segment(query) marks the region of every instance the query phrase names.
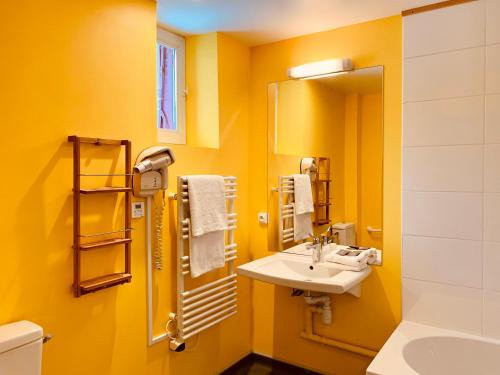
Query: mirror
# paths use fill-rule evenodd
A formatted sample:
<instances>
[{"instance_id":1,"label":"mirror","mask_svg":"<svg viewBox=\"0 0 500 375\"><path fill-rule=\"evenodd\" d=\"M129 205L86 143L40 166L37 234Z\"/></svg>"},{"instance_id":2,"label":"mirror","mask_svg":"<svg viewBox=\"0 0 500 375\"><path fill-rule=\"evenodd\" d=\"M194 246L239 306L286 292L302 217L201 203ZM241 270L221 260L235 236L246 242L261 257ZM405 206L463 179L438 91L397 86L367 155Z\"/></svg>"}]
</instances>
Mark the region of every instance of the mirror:
<instances>
[{"instance_id":1,"label":"mirror","mask_svg":"<svg viewBox=\"0 0 500 375\"><path fill-rule=\"evenodd\" d=\"M321 78L302 80L290 80L268 84L268 164L269 212L268 235L270 251L280 251L304 241L298 239L294 223L297 218L294 213L293 174L309 174L313 200L312 229L315 235L323 234L332 224L335 232L335 243L382 248L383 120L383 66L377 66Z\"/></svg>"}]
</instances>

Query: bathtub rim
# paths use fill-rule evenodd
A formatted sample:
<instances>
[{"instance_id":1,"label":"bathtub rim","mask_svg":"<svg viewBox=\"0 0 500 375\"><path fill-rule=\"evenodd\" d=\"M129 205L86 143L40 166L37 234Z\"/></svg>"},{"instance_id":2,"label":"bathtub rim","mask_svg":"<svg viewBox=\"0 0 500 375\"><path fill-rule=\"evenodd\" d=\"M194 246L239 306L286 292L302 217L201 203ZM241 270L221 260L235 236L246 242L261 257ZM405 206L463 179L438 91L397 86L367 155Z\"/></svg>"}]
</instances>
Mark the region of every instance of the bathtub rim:
<instances>
[{"instance_id":1,"label":"bathtub rim","mask_svg":"<svg viewBox=\"0 0 500 375\"><path fill-rule=\"evenodd\" d=\"M407 364L403 356L403 349L406 344L413 340L421 338L436 336L440 336L470 339L500 345L500 340L452 330L426 325L409 321L403 320L391 335L367 369L366 375L418 375L418 373Z\"/></svg>"}]
</instances>

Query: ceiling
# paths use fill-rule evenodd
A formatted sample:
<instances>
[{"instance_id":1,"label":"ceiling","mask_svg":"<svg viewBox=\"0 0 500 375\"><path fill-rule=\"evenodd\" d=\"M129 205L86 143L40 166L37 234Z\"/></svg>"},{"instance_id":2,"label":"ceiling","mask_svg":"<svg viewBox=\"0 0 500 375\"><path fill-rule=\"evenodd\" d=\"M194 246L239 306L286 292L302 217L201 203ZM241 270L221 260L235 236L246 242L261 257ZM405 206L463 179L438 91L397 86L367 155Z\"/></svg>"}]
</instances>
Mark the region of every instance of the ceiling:
<instances>
[{"instance_id":1,"label":"ceiling","mask_svg":"<svg viewBox=\"0 0 500 375\"><path fill-rule=\"evenodd\" d=\"M263 44L298 36L345 26L398 14L403 10L437 2L439 0L157 0L158 8L158 22L170 30L184 35L199 34L216 31L226 32L233 35L250 46Z\"/></svg>"}]
</instances>

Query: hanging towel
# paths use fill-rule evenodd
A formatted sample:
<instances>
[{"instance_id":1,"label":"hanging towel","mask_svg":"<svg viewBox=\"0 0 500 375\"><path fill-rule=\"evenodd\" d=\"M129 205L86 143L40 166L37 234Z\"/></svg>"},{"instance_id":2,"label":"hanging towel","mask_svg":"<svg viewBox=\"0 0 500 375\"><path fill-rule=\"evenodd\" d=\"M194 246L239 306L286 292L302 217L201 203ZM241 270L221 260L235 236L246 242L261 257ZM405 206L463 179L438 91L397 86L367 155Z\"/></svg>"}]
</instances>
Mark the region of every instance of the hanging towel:
<instances>
[{"instance_id":1,"label":"hanging towel","mask_svg":"<svg viewBox=\"0 0 500 375\"><path fill-rule=\"evenodd\" d=\"M314 208L312 195L311 182L309 175L303 174L293 174L294 185L295 205L296 214L298 215L306 213L314 213Z\"/></svg>"},{"instance_id":2,"label":"hanging towel","mask_svg":"<svg viewBox=\"0 0 500 375\"><path fill-rule=\"evenodd\" d=\"M223 267L225 263L224 248L224 230L220 231L215 231L199 236L192 236L192 232L190 230L189 244L190 242L190 267L191 277L194 278L218 268Z\"/></svg>"},{"instance_id":3,"label":"hanging towel","mask_svg":"<svg viewBox=\"0 0 500 375\"><path fill-rule=\"evenodd\" d=\"M294 205L294 240L297 241L307 239L313 232L311 217L311 213L314 213L314 208L312 194L311 183L309 175L299 174L292 175L294 182L294 196L295 200Z\"/></svg>"},{"instance_id":4,"label":"hanging towel","mask_svg":"<svg viewBox=\"0 0 500 375\"><path fill-rule=\"evenodd\" d=\"M225 263L225 255L224 232L227 228L227 216L225 194L224 180L222 176L200 175L195 176L187 176L190 211L190 269L192 277L197 277L214 269L223 267Z\"/></svg>"}]
</instances>

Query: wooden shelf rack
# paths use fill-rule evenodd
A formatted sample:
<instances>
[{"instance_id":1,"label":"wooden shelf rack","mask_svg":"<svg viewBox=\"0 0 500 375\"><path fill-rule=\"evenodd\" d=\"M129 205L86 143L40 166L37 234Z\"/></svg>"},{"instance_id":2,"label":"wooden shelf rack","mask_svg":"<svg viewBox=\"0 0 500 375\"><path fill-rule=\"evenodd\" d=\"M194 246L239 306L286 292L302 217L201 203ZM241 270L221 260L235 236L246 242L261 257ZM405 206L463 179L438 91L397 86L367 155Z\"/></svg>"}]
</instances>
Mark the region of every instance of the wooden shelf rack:
<instances>
[{"instance_id":1,"label":"wooden shelf rack","mask_svg":"<svg viewBox=\"0 0 500 375\"><path fill-rule=\"evenodd\" d=\"M330 184L332 184L330 166L330 159L325 157L316 157L315 159L318 170L317 173L317 177L313 183L314 199L315 212L314 217L314 225L325 225L331 223L330 212L330 207L332 204L330 198Z\"/></svg>"},{"instance_id":2,"label":"wooden shelf rack","mask_svg":"<svg viewBox=\"0 0 500 375\"><path fill-rule=\"evenodd\" d=\"M106 193L127 192L131 192L133 188L127 187L98 187L100 188L86 189L80 189L80 193L83 194L98 194Z\"/></svg>"},{"instance_id":3,"label":"wooden shelf rack","mask_svg":"<svg viewBox=\"0 0 500 375\"><path fill-rule=\"evenodd\" d=\"M75 297L125 283L131 282L131 215L130 211L132 190L131 165L131 142L127 140L114 140L73 136L69 136L68 141L73 143L73 234L74 238L73 243L74 265L73 289ZM81 177L85 175L80 172L81 144L91 144L97 146L125 146L125 152L125 187L115 187L81 188ZM81 235L81 195L96 194L111 194L113 193L125 193L125 229L121 231L109 232L92 235ZM125 271L101 276L86 280L81 280L81 254L84 252L116 245L123 245L125 254ZM96 237L117 232L123 232L123 238L115 238L83 243L80 241L85 237ZM101 176L115 176L112 174L102 174Z\"/></svg>"}]
</instances>

